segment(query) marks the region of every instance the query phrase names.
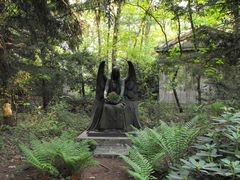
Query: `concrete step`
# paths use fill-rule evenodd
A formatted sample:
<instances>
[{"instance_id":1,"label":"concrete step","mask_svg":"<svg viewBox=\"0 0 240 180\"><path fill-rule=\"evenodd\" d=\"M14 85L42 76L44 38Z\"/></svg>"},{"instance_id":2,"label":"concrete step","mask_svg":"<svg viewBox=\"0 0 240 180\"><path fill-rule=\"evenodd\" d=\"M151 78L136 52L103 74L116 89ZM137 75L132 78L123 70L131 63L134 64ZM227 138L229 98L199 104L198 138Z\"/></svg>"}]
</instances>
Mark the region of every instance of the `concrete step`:
<instances>
[{"instance_id":1,"label":"concrete step","mask_svg":"<svg viewBox=\"0 0 240 180\"><path fill-rule=\"evenodd\" d=\"M103 145L97 146L95 150L94 151L94 156L96 157L113 158L119 158L120 155L128 155L128 150L126 146L121 144L122 145Z\"/></svg>"},{"instance_id":2,"label":"concrete step","mask_svg":"<svg viewBox=\"0 0 240 180\"><path fill-rule=\"evenodd\" d=\"M120 154L121 155L127 155L128 153L127 145L130 145L131 143L127 136L106 136L106 133L105 136L98 136L100 135L94 136L91 133L91 136L85 131L76 138L79 140L83 140L92 139L96 141L97 143L96 147L94 151L94 156L97 157L116 158L118 158Z\"/></svg>"}]
</instances>

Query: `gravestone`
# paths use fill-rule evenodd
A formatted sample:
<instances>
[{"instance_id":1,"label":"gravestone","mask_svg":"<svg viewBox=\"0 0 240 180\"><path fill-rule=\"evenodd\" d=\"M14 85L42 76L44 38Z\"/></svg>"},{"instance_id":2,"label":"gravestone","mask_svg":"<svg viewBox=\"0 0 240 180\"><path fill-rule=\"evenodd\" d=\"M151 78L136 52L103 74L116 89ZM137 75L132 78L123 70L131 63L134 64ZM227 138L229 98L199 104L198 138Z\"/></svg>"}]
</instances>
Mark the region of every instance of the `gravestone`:
<instances>
[{"instance_id":1,"label":"gravestone","mask_svg":"<svg viewBox=\"0 0 240 180\"><path fill-rule=\"evenodd\" d=\"M116 156L120 154L127 154L126 144L130 143L125 133L132 133L133 128L141 128L138 118L137 99L137 88L136 75L134 67L131 61L127 61L129 67L128 74L126 78L120 79L120 71L118 67L113 67L111 77L109 80L104 73L105 62L104 61L100 63L97 76L96 87L96 93L95 100L91 117L92 121L88 129L81 134L77 139L92 139L96 140L98 144L95 150L95 155L112 156Z\"/></svg>"}]
</instances>

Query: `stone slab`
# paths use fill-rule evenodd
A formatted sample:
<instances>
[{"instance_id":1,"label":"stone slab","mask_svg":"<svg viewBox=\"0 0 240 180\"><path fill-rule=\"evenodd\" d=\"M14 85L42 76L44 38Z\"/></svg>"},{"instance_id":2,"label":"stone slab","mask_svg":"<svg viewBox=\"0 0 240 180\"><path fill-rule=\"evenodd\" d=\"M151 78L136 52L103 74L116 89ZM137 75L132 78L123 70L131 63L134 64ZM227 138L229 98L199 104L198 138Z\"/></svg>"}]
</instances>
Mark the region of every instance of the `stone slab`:
<instances>
[{"instance_id":1,"label":"stone slab","mask_svg":"<svg viewBox=\"0 0 240 180\"><path fill-rule=\"evenodd\" d=\"M106 145L102 146L97 146L95 150L94 151L94 156L96 157L100 157L115 158L119 158L120 155L128 155L128 150L126 146L122 145Z\"/></svg>"},{"instance_id":2,"label":"stone slab","mask_svg":"<svg viewBox=\"0 0 240 180\"><path fill-rule=\"evenodd\" d=\"M130 145L131 143L127 136L89 136L87 132L88 131L85 131L76 138L79 140L83 140L92 139L96 141L97 143L96 149L94 151L94 156L97 157L103 157L114 158L118 158L120 154L121 155L126 155L128 154L127 145Z\"/></svg>"},{"instance_id":3,"label":"stone slab","mask_svg":"<svg viewBox=\"0 0 240 180\"><path fill-rule=\"evenodd\" d=\"M106 131L106 130L104 131L88 131L86 132L88 136L97 137L125 137L127 136L126 133L125 133L121 131L114 130L110 130Z\"/></svg>"}]
</instances>

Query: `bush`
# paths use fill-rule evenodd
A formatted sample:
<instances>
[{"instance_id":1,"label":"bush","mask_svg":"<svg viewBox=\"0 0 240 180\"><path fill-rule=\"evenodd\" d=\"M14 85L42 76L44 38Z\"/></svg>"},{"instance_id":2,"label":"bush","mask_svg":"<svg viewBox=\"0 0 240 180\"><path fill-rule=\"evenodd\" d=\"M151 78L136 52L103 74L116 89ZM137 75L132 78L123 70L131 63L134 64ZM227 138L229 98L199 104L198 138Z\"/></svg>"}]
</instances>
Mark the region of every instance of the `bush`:
<instances>
[{"instance_id":1,"label":"bush","mask_svg":"<svg viewBox=\"0 0 240 180\"><path fill-rule=\"evenodd\" d=\"M161 122L161 125L156 128L151 129L146 127L144 130L137 130L136 135L128 135L134 146L129 147L129 156L123 156L123 158L127 163L130 167L129 173L136 179L144 179L146 180L155 178L151 175L153 170L160 172L165 172L168 167L178 162L180 158L184 156L189 148L191 143L195 138L198 134L200 129L196 127L197 117L191 121L187 123L181 124L174 124L170 126L163 122Z\"/></svg>"},{"instance_id":2,"label":"bush","mask_svg":"<svg viewBox=\"0 0 240 180\"><path fill-rule=\"evenodd\" d=\"M90 165L97 163L93 159L92 154L89 149L89 142L87 141L77 142L73 141L73 137L68 134L69 133L64 133L61 137L53 139L49 142L42 142L39 140L32 140L31 143L31 148L30 148L24 144L19 145L20 149L26 158L27 162L32 166L44 173L60 177L66 177L74 174L78 170Z\"/></svg>"},{"instance_id":3,"label":"bush","mask_svg":"<svg viewBox=\"0 0 240 180\"><path fill-rule=\"evenodd\" d=\"M182 163L175 167L170 172L168 176L169 179L177 180L178 179L209 179L213 178L218 179L236 179L240 178L240 160L239 162L240 154L239 148L240 146L240 112L234 113L232 109L227 109L227 111L221 116L213 119L208 133L203 136L199 137L198 143L194 146L196 151L194 155L189 157L188 159L181 159Z\"/></svg>"},{"instance_id":4,"label":"bush","mask_svg":"<svg viewBox=\"0 0 240 180\"><path fill-rule=\"evenodd\" d=\"M76 131L79 133L86 129L90 121L90 118L84 112L80 113L74 113L69 110L69 106L64 102L61 102L49 107L49 111L46 113L40 110L39 109L30 114L26 114L24 113L18 114L18 119L20 119L19 126L17 127L19 132L19 133L23 133L27 132L27 133L26 137L29 133L31 133L35 135L39 138L52 137L59 136L65 131L71 130Z\"/></svg>"},{"instance_id":5,"label":"bush","mask_svg":"<svg viewBox=\"0 0 240 180\"><path fill-rule=\"evenodd\" d=\"M4 137L0 136L0 152L2 148L3 148L4 144L3 138Z\"/></svg>"},{"instance_id":6,"label":"bush","mask_svg":"<svg viewBox=\"0 0 240 180\"><path fill-rule=\"evenodd\" d=\"M171 103L159 102L152 100L146 100L146 101L139 103L139 108L140 122L146 127L154 127L160 125L160 121L169 122L167 123L176 122L174 123L183 122L187 122L185 121L191 119L197 115L199 115L199 112L196 112L195 108L196 109L194 104L182 104L184 111L183 113L179 113L175 103ZM200 113L204 114L204 111Z\"/></svg>"}]
</instances>

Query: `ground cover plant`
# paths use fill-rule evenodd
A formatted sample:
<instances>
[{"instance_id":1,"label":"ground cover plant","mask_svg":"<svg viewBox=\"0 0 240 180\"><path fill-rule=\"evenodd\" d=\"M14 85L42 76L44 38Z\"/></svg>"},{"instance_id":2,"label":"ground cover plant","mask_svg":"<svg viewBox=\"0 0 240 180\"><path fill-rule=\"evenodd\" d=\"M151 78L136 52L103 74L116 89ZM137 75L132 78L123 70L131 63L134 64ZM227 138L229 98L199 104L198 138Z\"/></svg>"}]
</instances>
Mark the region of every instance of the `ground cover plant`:
<instances>
[{"instance_id":1,"label":"ground cover plant","mask_svg":"<svg viewBox=\"0 0 240 180\"><path fill-rule=\"evenodd\" d=\"M60 162L49 161L48 157L43 158L47 164L41 165L40 159L35 158L35 165L46 172L52 170L49 176L60 176L67 176L62 169L55 164L61 164L68 169L76 156L68 157L72 154L56 150L58 141L73 147L81 142L75 142L73 137L68 140L61 138L65 131L78 135L89 127L96 91L96 79L100 62L105 61L104 73L109 79L113 66L119 66L121 77L129 77L126 61L132 61L136 72L137 90L134 94L126 92L134 87L133 84L117 83L113 86L125 86L124 95L137 96L139 119L143 129L136 131L137 136L129 136L133 144L129 147L130 155L123 157L130 166L121 176L120 164L126 163L121 159L117 162L112 159L103 160L104 165L87 167L92 171L83 178L106 180L125 180L129 178L146 179L239 179L239 132L238 111L224 107L240 108L240 0L24 0L0 0L0 7L0 179L14 180L39 179L43 172L34 168L21 166L26 161L32 162L24 154L34 157L40 152L33 150L36 143L54 157L59 157ZM120 100L118 94L111 94L107 100L115 104ZM189 121L196 117L198 122ZM76 151L71 148L65 151ZM118 171L112 167L119 167ZM127 170L131 176L127 177ZM108 88L103 85L101 89Z\"/></svg>"},{"instance_id":2,"label":"ground cover plant","mask_svg":"<svg viewBox=\"0 0 240 180\"><path fill-rule=\"evenodd\" d=\"M228 109L222 116L212 119L210 126L211 126L206 133L198 138L198 143L194 146L196 153L189 157L185 159L181 159L182 163L175 167L174 166L172 170L167 177L170 179L205 179L209 178L228 179L238 179L240 176L239 145L240 141L239 131L240 117L240 112L238 111L235 112L233 109Z\"/></svg>"},{"instance_id":3,"label":"ground cover plant","mask_svg":"<svg viewBox=\"0 0 240 180\"><path fill-rule=\"evenodd\" d=\"M132 142L132 144L129 148L129 155L122 157L128 165L127 168L130 175L136 179L146 180L149 179L160 179L165 178L174 180L193 179L209 179L213 178L224 179L237 179L240 177L239 144L239 135L240 113L232 108L223 107L221 103L209 105L204 110L211 113L217 117L212 116L209 120L202 121L198 116L191 121L185 124L172 124L170 126L161 121L161 125L154 128L146 128L143 130L137 130L136 135L129 135ZM217 115L221 112L225 112L221 115Z\"/></svg>"},{"instance_id":4,"label":"ground cover plant","mask_svg":"<svg viewBox=\"0 0 240 180\"><path fill-rule=\"evenodd\" d=\"M40 171L44 174L49 174L55 177L66 177L71 176L79 170L85 167L96 164L96 162L93 158L93 155L89 147L91 143L86 141L78 142L74 141L74 136L70 135L70 137L67 133L63 133L60 137L53 139L49 142L42 142L37 139L31 141L30 147L24 144L19 144L20 149L26 158L26 162Z\"/></svg>"},{"instance_id":5,"label":"ground cover plant","mask_svg":"<svg viewBox=\"0 0 240 180\"><path fill-rule=\"evenodd\" d=\"M158 172L160 174L164 174L168 168L179 161L181 157L185 156L190 148L190 145L200 132L200 128L197 126L197 122L198 118L197 117L186 123L174 124L168 125L164 122L161 122L160 126L153 128L146 128L143 130L137 130L136 135L128 135L133 145L129 147L129 156L122 156L130 168L127 172L136 179L157 179L153 175L154 172Z\"/></svg>"}]
</instances>

